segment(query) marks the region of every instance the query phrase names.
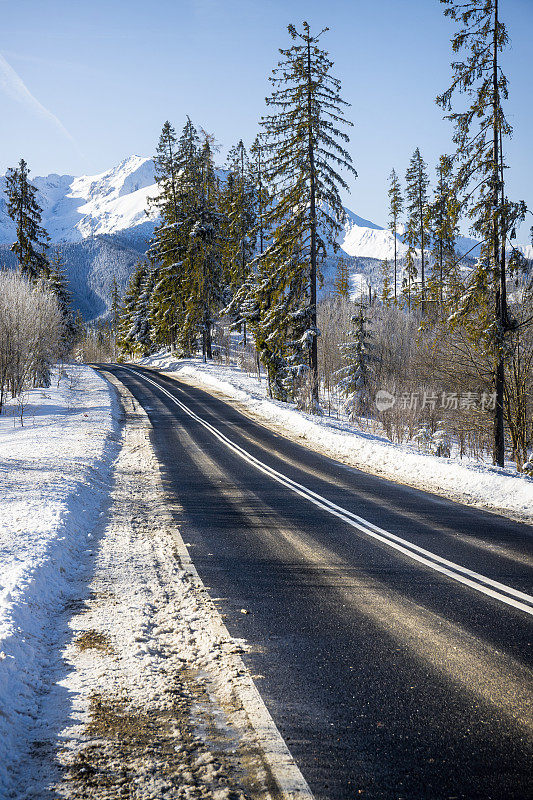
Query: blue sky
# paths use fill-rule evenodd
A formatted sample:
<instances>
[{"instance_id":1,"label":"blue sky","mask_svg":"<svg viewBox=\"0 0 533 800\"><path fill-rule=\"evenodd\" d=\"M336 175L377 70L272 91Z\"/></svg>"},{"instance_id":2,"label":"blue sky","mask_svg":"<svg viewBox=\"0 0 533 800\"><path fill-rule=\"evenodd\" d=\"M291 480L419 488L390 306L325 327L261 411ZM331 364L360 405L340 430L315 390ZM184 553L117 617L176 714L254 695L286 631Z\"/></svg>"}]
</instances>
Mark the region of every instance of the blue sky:
<instances>
[{"instance_id":1,"label":"blue sky","mask_svg":"<svg viewBox=\"0 0 533 800\"><path fill-rule=\"evenodd\" d=\"M101 172L131 154L152 155L162 124L168 117L179 131L188 113L194 123L215 134L222 147L219 160L241 136L247 144L253 140L269 89L267 77L278 60L278 48L291 44L285 26L307 19L315 30L328 26L322 41L335 63L335 73L342 81L344 98L353 105L347 114L354 123L349 148L359 175L346 202L357 213L380 224L387 224L387 178L393 165L402 178L413 150L418 146L432 173L440 152L451 152L451 127L433 101L437 93L449 84L453 23L444 18L439 0L155 0L0 0L0 115L0 174L24 156L34 175L51 173L90 174ZM501 14L509 29L511 45L503 60L510 82L509 118L516 131L508 147L510 196L533 205L533 166L530 149L533 132L531 33L533 26L533 0L501 0Z\"/></svg>"}]
</instances>

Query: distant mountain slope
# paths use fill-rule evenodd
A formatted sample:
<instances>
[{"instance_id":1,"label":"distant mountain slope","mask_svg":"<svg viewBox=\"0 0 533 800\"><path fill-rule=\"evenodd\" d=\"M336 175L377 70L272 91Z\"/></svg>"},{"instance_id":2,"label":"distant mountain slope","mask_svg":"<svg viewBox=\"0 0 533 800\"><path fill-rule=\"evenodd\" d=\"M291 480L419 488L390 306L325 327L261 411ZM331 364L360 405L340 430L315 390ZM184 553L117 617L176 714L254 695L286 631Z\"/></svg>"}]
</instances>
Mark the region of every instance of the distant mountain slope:
<instances>
[{"instance_id":1,"label":"distant mountain slope","mask_svg":"<svg viewBox=\"0 0 533 800\"><path fill-rule=\"evenodd\" d=\"M78 177L53 175L32 178L39 192L39 202L43 210L43 224L50 236L53 243L77 242L91 236L120 233L124 235L136 234L136 229L141 228L143 234L151 234L158 215L153 210L147 215L148 200L156 196L158 191L154 176L154 163L150 158L131 156L112 169L98 175ZM350 256L379 259L392 258L394 251L394 238L391 232L347 209L347 222L339 238L339 244L344 252ZM0 243L10 243L14 240L15 228L7 214L4 191L5 179L0 177ZM399 236L397 244L399 257L405 253L406 248Z\"/></svg>"},{"instance_id":2,"label":"distant mountain slope","mask_svg":"<svg viewBox=\"0 0 533 800\"><path fill-rule=\"evenodd\" d=\"M81 313L83 318L87 321L108 315L111 303L111 289L114 276L122 293L138 259L143 256L146 248L146 241L131 242L118 234L89 237L78 242L62 244L61 248L65 263L73 307ZM2 244L0 248L0 266L15 267L17 262L8 245Z\"/></svg>"},{"instance_id":3,"label":"distant mountain slope","mask_svg":"<svg viewBox=\"0 0 533 800\"><path fill-rule=\"evenodd\" d=\"M347 219L344 232L339 239L340 246L345 253L353 257L370 258L381 260L394 258L394 237L390 230L384 229L376 224L364 219L346 208ZM402 258L407 250L400 237L397 237L397 257Z\"/></svg>"}]
</instances>

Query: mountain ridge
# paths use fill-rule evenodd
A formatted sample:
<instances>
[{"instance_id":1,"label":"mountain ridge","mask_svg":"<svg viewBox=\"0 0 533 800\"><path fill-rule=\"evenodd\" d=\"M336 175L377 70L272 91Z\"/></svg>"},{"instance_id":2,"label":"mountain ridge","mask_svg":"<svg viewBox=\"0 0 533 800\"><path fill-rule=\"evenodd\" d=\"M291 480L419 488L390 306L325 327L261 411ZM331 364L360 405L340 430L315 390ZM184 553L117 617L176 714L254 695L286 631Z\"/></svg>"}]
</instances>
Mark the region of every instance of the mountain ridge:
<instances>
[{"instance_id":1,"label":"mountain ridge","mask_svg":"<svg viewBox=\"0 0 533 800\"><path fill-rule=\"evenodd\" d=\"M54 244L72 243L96 235L120 233L144 225L146 230L155 225L158 211L148 209L148 200L158 195L153 159L146 157L131 155L110 169L96 175L76 176L52 174L47 176L37 176L31 180L39 192L39 202L43 211L43 224ZM380 259L394 257L393 234L379 225L364 218L347 208L347 221L337 243L346 254L355 257L367 257ZM15 228L8 216L4 193L5 177L0 176L0 245L14 242ZM400 257L407 249L398 236L397 246Z\"/></svg>"},{"instance_id":2,"label":"mountain ridge","mask_svg":"<svg viewBox=\"0 0 533 800\"><path fill-rule=\"evenodd\" d=\"M149 208L149 200L158 194L153 159L132 154L117 165L99 174L79 176L52 174L31 179L38 191L38 201L42 208L42 222L51 239L52 246L60 246L64 255L67 275L71 284L74 305L88 319L108 315L110 306L111 284L116 279L120 289L124 289L135 262L144 255L158 218L157 208ZM346 208L346 221L337 240L340 255L348 256L352 293L359 294L370 279L375 288L380 281L379 262L394 258L394 236L390 231ZM0 262L12 267L15 263L8 248L15 239L15 227L8 215L5 194L5 176L0 176ZM330 253L323 268L324 278L323 292L332 289L337 257ZM458 253L465 253L478 243L462 236L458 242ZM407 250L400 233L396 238L397 254L401 259ZM522 248L527 258L533 258L533 248Z\"/></svg>"},{"instance_id":3,"label":"mountain ridge","mask_svg":"<svg viewBox=\"0 0 533 800\"><path fill-rule=\"evenodd\" d=\"M43 210L43 224L54 244L72 243L94 235L119 233L143 225L146 230L155 225L157 218L157 210L148 208L148 200L158 195L153 159L133 154L122 160L118 165L95 175L72 176L53 173L47 176L37 176L31 180L39 191L39 202ZM345 208L347 220L338 242L342 250L350 256L382 259L394 256L394 237L390 230L358 215L349 208ZM0 245L14 241L15 228L7 213L5 197L5 176L0 176ZM465 253L477 242L469 237L458 237L458 252ZM400 233L397 237L397 253L401 258L407 250ZM527 245L518 248L529 258L533 258L533 247Z\"/></svg>"}]
</instances>

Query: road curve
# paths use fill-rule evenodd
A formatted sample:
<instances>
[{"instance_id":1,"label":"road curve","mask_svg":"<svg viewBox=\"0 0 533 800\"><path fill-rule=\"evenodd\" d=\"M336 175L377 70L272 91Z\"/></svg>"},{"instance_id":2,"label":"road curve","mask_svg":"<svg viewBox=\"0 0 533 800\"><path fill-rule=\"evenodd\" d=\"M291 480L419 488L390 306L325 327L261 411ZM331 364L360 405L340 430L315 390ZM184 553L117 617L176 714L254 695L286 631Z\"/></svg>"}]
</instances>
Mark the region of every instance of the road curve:
<instances>
[{"instance_id":1,"label":"road curve","mask_svg":"<svg viewBox=\"0 0 533 800\"><path fill-rule=\"evenodd\" d=\"M122 381L150 416L152 443L162 466L166 487L174 499L174 514L200 575L220 609L231 634L247 640L250 650L245 657L264 700L316 798L393 798L406 800L468 798L525 798L530 796L533 725L531 681L532 528L346 467L279 436L208 393L146 368L105 365Z\"/></svg>"}]
</instances>

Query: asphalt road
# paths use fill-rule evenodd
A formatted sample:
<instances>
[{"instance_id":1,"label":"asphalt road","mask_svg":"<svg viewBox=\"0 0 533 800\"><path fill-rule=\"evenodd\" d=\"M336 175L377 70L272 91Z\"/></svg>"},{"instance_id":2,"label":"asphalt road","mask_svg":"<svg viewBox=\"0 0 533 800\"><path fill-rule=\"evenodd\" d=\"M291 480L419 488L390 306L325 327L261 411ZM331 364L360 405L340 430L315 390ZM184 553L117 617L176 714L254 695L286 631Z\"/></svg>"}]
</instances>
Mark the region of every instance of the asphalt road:
<instances>
[{"instance_id":1,"label":"asphalt road","mask_svg":"<svg viewBox=\"0 0 533 800\"><path fill-rule=\"evenodd\" d=\"M531 798L533 745L531 607L521 593L530 593L533 561L532 528L367 474L336 462L277 435L210 394L147 369L106 365L127 387L150 416L152 442L162 466L166 487L174 497L174 514L202 580L216 601L232 636L245 638L252 649L244 656L264 700L317 800L353 798L419 800Z\"/></svg>"}]
</instances>

